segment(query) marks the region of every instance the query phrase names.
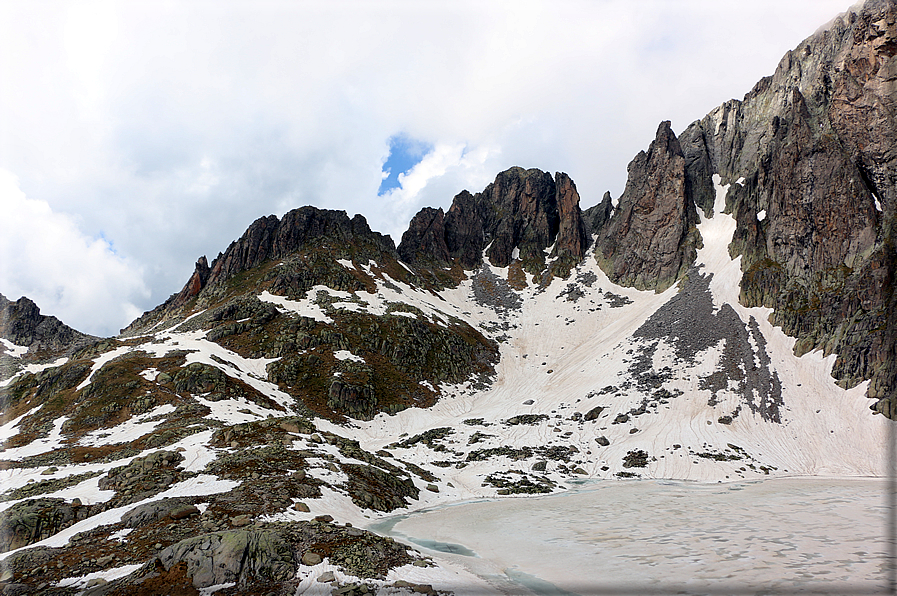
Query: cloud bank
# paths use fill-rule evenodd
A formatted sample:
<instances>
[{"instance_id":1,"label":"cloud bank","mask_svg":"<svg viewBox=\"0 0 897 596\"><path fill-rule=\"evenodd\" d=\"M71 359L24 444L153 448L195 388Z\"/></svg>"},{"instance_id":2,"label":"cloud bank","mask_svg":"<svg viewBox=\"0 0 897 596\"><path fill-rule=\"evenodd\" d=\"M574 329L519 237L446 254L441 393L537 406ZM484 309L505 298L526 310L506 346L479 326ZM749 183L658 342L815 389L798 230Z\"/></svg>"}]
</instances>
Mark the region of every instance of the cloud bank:
<instances>
[{"instance_id":1,"label":"cloud bank","mask_svg":"<svg viewBox=\"0 0 897 596\"><path fill-rule=\"evenodd\" d=\"M121 328L142 312L136 305L150 294L143 281L143 271L115 253L113 246L104 238L89 238L84 236L70 217L53 211L46 202L27 198L18 187L16 177L0 168L0 252L4 257L0 262L0 287L7 298L14 300L25 294L37 303L43 314L53 314L63 321L78 320L86 328L105 330L110 327Z\"/></svg>"}]
</instances>

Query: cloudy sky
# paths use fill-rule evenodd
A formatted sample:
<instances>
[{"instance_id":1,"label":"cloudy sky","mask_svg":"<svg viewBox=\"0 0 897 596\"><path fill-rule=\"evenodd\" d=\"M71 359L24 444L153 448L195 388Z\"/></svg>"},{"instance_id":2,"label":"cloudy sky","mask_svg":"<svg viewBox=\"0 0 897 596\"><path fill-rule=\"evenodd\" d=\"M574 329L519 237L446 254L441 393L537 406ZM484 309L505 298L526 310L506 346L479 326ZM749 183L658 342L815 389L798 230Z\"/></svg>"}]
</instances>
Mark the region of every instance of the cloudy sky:
<instances>
[{"instance_id":1,"label":"cloudy sky","mask_svg":"<svg viewBox=\"0 0 897 596\"><path fill-rule=\"evenodd\" d=\"M399 240L411 216L422 206L448 207L459 190L480 191L500 171L514 165L567 172L577 184L585 208L598 202L607 189L617 198L624 187L628 161L649 144L660 120L671 120L676 133L727 99L743 97L760 77L771 74L783 54L851 4L851 0L611 0L543 2L509 1L385 1L43 2L0 0L0 293L13 300L26 294L48 313L83 331L108 336L182 287L200 254L213 259L256 218L306 205L364 214L373 228Z\"/></svg>"}]
</instances>

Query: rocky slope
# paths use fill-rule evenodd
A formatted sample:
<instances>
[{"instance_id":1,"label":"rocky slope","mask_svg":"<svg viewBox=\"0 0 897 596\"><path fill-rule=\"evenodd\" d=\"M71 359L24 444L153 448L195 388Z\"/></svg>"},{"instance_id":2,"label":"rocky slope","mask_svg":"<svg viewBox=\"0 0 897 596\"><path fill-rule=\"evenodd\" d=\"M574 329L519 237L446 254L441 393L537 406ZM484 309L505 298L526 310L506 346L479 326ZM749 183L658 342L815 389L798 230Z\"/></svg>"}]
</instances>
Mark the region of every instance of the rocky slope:
<instances>
[{"instance_id":1,"label":"rocky slope","mask_svg":"<svg viewBox=\"0 0 897 596\"><path fill-rule=\"evenodd\" d=\"M13 302L0 294L0 381L5 380L29 366L35 367L64 358L79 349L99 339L76 331L52 316L41 315L39 307L25 296Z\"/></svg>"},{"instance_id":2,"label":"rocky slope","mask_svg":"<svg viewBox=\"0 0 897 596\"><path fill-rule=\"evenodd\" d=\"M380 519L466 499L559 492L585 479L672 478L711 482L791 475L881 475L895 380L894 217L895 2L871 0L806 40L742 100L727 102L677 136L662 122L653 143L631 162L625 193L581 212L575 183L565 174L510 168L481 192L457 194L448 210L425 208L415 215L398 247L358 216L307 207L257 220L210 264L203 256L184 288L111 339L88 338L40 314L32 302L0 300L4 363L40 353L40 361L13 365L1 383L0 585L4 594L124 594L417 593L494 591L494 584L365 529Z\"/></svg>"}]
</instances>

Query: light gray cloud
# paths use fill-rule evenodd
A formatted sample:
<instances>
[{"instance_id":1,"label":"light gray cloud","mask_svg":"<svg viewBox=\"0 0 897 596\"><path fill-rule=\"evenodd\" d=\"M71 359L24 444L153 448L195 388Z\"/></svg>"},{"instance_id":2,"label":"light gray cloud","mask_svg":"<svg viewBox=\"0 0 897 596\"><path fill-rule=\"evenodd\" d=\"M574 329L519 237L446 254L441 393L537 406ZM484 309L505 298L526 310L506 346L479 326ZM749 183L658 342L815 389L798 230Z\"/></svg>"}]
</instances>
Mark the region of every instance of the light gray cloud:
<instances>
[{"instance_id":1,"label":"light gray cloud","mask_svg":"<svg viewBox=\"0 0 897 596\"><path fill-rule=\"evenodd\" d=\"M256 218L307 204L365 214L372 227L399 238L411 215L424 205L447 207L461 189L479 191L499 171L515 165L567 172L576 182L585 206L596 203L606 189L616 197L624 188L627 162L650 143L659 120L671 119L677 132L723 101L744 95L760 77L772 73L781 56L850 3L846 0L759 0L749 3L731 0L602 0L583 2L153 2L4 2L0 12L0 166L18 177L18 188L73 225L84 239L104 236L114 244L119 258L150 292L143 294L136 285L123 301L147 310L181 288L199 255L215 257ZM442 150L407 174L404 187L377 197L390 137L402 133ZM121 324L87 316L89 298L63 319L80 330L114 333ZM3 294L21 291L38 301L39 288L4 280ZM30 259L31 279L56 274L39 259ZM81 251L83 268L95 271L90 251ZM94 278L96 296L110 292Z\"/></svg>"},{"instance_id":2,"label":"light gray cloud","mask_svg":"<svg viewBox=\"0 0 897 596\"><path fill-rule=\"evenodd\" d=\"M44 314L53 314L64 320L79 320L85 329L122 328L142 312L135 304L149 297L141 267L117 254L113 246L104 238L88 238L81 233L72 218L52 211L46 202L27 198L18 187L17 181L11 173L0 169L0 253L5 256L0 262L0 287L5 295L14 299L25 293L38 304Z\"/></svg>"}]
</instances>

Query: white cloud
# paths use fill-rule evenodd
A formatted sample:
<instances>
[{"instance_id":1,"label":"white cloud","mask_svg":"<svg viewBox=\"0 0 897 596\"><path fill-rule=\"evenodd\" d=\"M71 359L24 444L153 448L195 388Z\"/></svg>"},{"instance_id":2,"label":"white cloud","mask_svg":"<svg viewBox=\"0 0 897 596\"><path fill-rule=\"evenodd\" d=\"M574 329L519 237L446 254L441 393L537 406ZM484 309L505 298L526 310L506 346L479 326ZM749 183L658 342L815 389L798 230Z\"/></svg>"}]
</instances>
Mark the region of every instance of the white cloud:
<instances>
[{"instance_id":1,"label":"white cloud","mask_svg":"<svg viewBox=\"0 0 897 596\"><path fill-rule=\"evenodd\" d=\"M0 168L0 246L0 287L7 298L15 300L24 295L36 302L44 314L51 314L82 331L102 335L112 335L142 312L133 303L145 297L148 292L141 278L142 271L115 254L113 248L104 239L91 239L83 235L69 216L53 212L46 202L27 198L18 187L16 177Z\"/></svg>"}]
</instances>

